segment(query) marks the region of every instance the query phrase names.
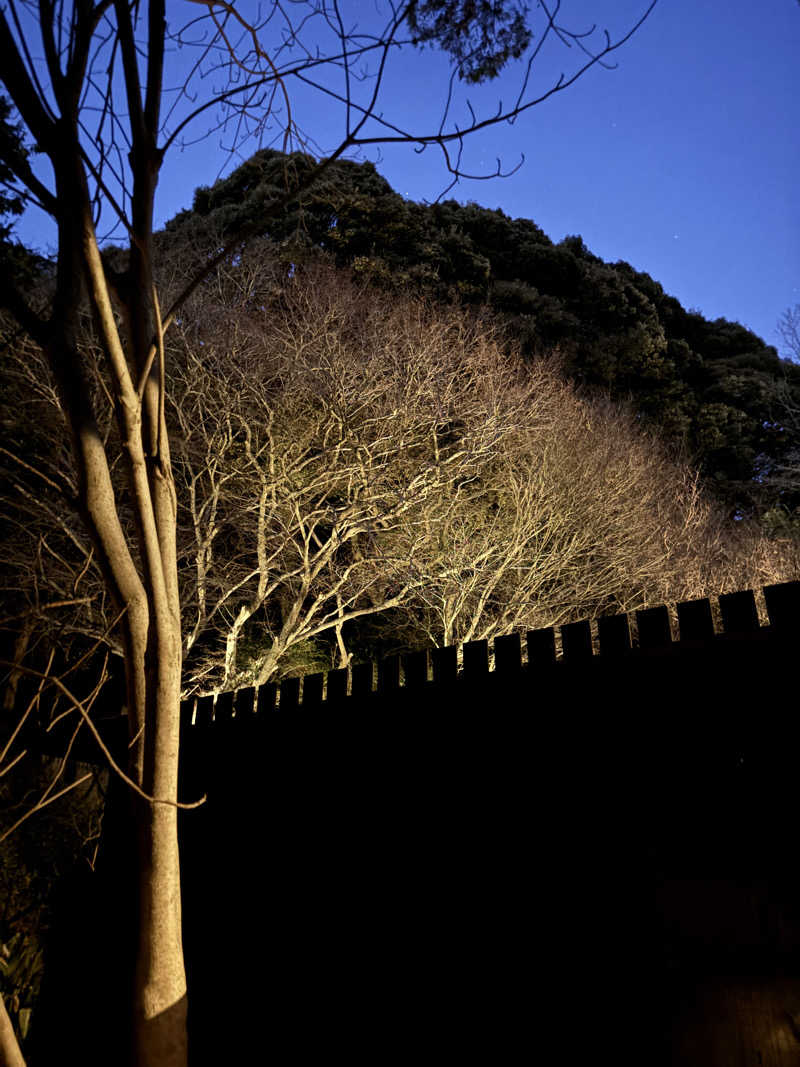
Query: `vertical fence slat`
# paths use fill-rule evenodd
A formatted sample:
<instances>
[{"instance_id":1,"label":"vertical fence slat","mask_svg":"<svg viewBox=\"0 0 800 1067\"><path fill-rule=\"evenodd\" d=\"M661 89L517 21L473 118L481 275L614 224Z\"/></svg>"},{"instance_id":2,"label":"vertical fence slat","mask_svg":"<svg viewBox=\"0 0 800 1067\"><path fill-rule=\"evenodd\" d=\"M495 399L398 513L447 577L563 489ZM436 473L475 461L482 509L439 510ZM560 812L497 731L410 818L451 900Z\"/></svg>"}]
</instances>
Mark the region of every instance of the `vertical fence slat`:
<instances>
[{"instance_id":1,"label":"vertical fence slat","mask_svg":"<svg viewBox=\"0 0 800 1067\"><path fill-rule=\"evenodd\" d=\"M317 708L321 705L322 701L324 676L322 672L316 672L303 678L302 702L304 708L310 709Z\"/></svg>"},{"instance_id":2,"label":"vertical fence slat","mask_svg":"<svg viewBox=\"0 0 800 1067\"><path fill-rule=\"evenodd\" d=\"M795 629L800 628L800 580L764 586L763 591L770 625L778 629Z\"/></svg>"},{"instance_id":3,"label":"vertical fence slat","mask_svg":"<svg viewBox=\"0 0 800 1067\"><path fill-rule=\"evenodd\" d=\"M212 694L198 698L196 706L195 722L198 727L202 728L209 727L213 720L214 701Z\"/></svg>"},{"instance_id":4,"label":"vertical fence slat","mask_svg":"<svg viewBox=\"0 0 800 1067\"><path fill-rule=\"evenodd\" d=\"M435 684L451 684L455 682L457 677L457 646L445 646L431 649L431 654L433 670L433 679Z\"/></svg>"},{"instance_id":5,"label":"vertical fence slat","mask_svg":"<svg viewBox=\"0 0 800 1067\"><path fill-rule=\"evenodd\" d=\"M665 604L654 607L640 610L635 612L637 624L639 644L640 649L651 649L669 646L672 642L671 630L668 610Z\"/></svg>"},{"instance_id":6,"label":"vertical fence slat","mask_svg":"<svg viewBox=\"0 0 800 1067\"><path fill-rule=\"evenodd\" d=\"M347 695L347 689L348 671L346 667L332 669L328 672L327 679L327 693L326 698L328 703L345 699Z\"/></svg>"},{"instance_id":7,"label":"vertical fence slat","mask_svg":"<svg viewBox=\"0 0 800 1067\"><path fill-rule=\"evenodd\" d=\"M299 706L300 688L300 677L297 676L281 678L279 705L281 712L296 710Z\"/></svg>"},{"instance_id":8,"label":"vertical fence slat","mask_svg":"<svg viewBox=\"0 0 800 1067\"><path fill-rule=\"evenodd\" d=\"M188 699L181 702L180 709L180 730L182 737L187 729L191 729L195 703L195 697L193 696Z\"/></svg>"},{"instance_id":9,"label":"vertical fence slat","mask_svg":"<svg viewBox=\"0 0 800 1067\"><path fill-rule=\"evenodd\" d=\"M555 632L553 627L545 627L526 632L526 642L529 671L533 668L549 667L556 663Z\"/></svg>"},{"instance_id":10,"label":"vertical fence slat","mask_svg":"<svg viewBox=\"0 0 800 1067\"><path fill-rule=\"evenodd\" d=\"M254 697L254 691L252 687L244 687L234 691L233 703L234 715L237 720L247 719L251 717Z\"/></svg>"},{"instance_id":11,"label":"vertical fence slat","mask_svg":"<svg viewBox=\"0 0 800 1067\"><path fill-rule=\"evenodd\" d=\"M378 663L378 678L377 687L379 692L396 691L400 688L400 659L399 655L393 655L382 659Z\"/></svg>"},{"instance_id":12,"label":"vertical fence slat","mask_svg":"<svg viewBox=\"0 0 800 1067\"><path fill-rule=\"evenodd\" d=\"M234 692L233 690L217 693L217 697L214 712L214 721L216 725L226 725L232 720Z\"/></svg>"},{"instance_id":13,"label":"vertical fence slat","mask_svg":"<svg viewBox=\"0 0 800 1067\"><path fill-rule=\"evenodd\" d=\"M428 653L426 648L414 652L403 654L402 660L406 689L422 688L428 681Z\"/></svg>"},{"instance_id":14,"label":"vertical fence slat","mask_svg":"<svg viewBox=\"0 0 800 1067\"><path fill-rule=\"evenodd\" d=\"M601 655L608 656L621 655L631 650L630 624L627 614L623 613L614 614L597 618L599 648Z\"/></svg>"},{"instance_id":15,"label":"vertical fence slat","mask_svg":"<svg viewBox=\"0 0 800 1067\"><path fill-rule=\"evenodd\" d=\"M753 591L749 590L744 590L726 594L722 594L718 597L722 619L724 633L744 633L757 631L760 627L757 608Z\"/></svg>"},{"instance_id":16,"label":"vertical fence slat","mask_svg":"<svg viewBox=\"0 0 800 1067\"><path fill-rule=\"evenodd\" d=\"M465 678L475 679L485 677L489 672L488 641L483 639L474 641L464 642L463 647L463 672Z\"/></svg>"},{"instance_id":17,"label":"vertical fence slat","mask_svg":"<svg viewBox=\"0 0 800 1067\"><path fill-rule=\"evenodd\" d=\"M266 716L274 712L276 703L277 687L276 683L268 682L258 687L257 691L256 708L258 716Z\"/></svg>"},{"instance_id":18,"label":"vertical fence slat","mask_svg":"<svg viewBox=\"0 0 800 1067\"><path fill-rule=\"evenodd\" d=\"M706 640L713 638L715 632L711 604L709 598L700 598L694 600L679 602L677 608L679 631L679 640L684 641Z\"/></svg>"},{"instance_id":19,"label":"vertical fence slat","mask_svg":"<svg viewBox=\"0 0 800 1067\"><path fill-rule=\"evenodd\" d=\"M363 697L370 696L373 691L373 662L356 664L351 667L352 679L352 697Z\"/></svg>"},{"instance_id":20,"label":"vertical fence slat","mask_svg":"<svg viewBox=\"0 0 800 1067\"><path fill-rule=\"evenodd\" d=\"M573 662L589 659L593 656L591 627L588 619L565 624L560 627L562 642L563 657L566 662Z\"/></svg>"},{"instance_id":21,"label":"vertical fence slat","mask_svg":"<svg viewBox=\"0 0 800 1067\"><path fill-rule=\"evenodd\" d=\"M521 671L522 662L521 655L521 640L518 632L506 635L498 636L494 638L495 666L495 671L507 676L517 674Z\"/></svg>"},{"instance_id":22,"label":"vertical fence slat","mask_svg":"<svg viewBox=\"0 0 800 1067\"><path fill-rule=\"evenodd\" d=\"M257 691L255 687L246 687L237 691L236 710L237 717L240 717L245 720L251 720L256 713L257 707L256 703L257 697Z\"/></svg>"}]
</instances>

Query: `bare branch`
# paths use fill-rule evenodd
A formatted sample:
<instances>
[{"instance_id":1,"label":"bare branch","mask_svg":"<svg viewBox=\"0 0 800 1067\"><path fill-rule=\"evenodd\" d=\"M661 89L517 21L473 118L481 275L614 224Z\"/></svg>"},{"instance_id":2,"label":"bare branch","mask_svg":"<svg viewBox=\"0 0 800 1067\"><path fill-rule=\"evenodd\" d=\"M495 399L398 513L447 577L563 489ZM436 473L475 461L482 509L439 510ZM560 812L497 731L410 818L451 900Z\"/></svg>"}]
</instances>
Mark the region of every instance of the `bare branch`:
<instances>
[{"instance_id":1,"label":"bare branch","mask_svg":"<svg viewBox=\"0 0 800 1067\"><path fill-rule=\"evenodd\" d=\"M59 690L79 713L83 721L88 727L103 754L113 771L136 793L151 804L169 806L189 810L200 806L208 800L206 793L197 801L188 803L175 801L148 794L119 767L90 717L84 702L79 700L60 679L27 667L22 667L23 672L28 675L45 679ZM17 666L9 661L0 659L0 666L11 667ZM0 837L0 842L16 827L18 823Z\"/></svg>"}]
</instances>

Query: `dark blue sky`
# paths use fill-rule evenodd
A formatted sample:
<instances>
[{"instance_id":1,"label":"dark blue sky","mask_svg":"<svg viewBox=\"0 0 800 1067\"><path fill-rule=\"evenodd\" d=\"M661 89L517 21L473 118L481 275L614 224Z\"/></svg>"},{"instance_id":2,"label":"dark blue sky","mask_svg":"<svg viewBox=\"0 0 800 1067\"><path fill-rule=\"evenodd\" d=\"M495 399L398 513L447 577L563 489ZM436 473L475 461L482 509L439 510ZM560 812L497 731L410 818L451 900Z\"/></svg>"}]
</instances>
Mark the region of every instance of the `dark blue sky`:
<instances>
[{"instance_id":1,"label":"dark blue sky","mask_svg":"<svg viewBox=\"0 0 800 1067\"><path fill-rule=\"evenodd\" d=\"M782 311L800 301L800 5L794 0L766 0L758 5L744 0L660 0L644 26L614 57L617 70L592 69L570 88L532 109L513 125L494 126L467 142L466 168L483 173L494 169L496 156L510 169L524 152L527 161L511 178L462 182L447 195L534 220L553 240L580 233L591 251L609 261L622 259L649 273L688 308L742 322L771 344L780 345L774 328ZM414 132L436 128L448 73L445 58L434 52L404 51L393 59L381 99L386 115ZM211 183L260 146L256 140L242 146L238 160L223 149L218 132L192 148L172 153L162 174L157 205L158 225L190 203L195 186ZM414 200L434 200L449 182L436 148L419 155L407 146L364 150L396 190ZM608 27L614 38L624 33L646 9L648 0L563 0L562 19L570 28ZM323 151L331 151L341 140L343 108L315 93L295 95L296 118ZM500 98L507 105L518 93L521 69L512 63L500 79L468 93L480 117L494 111ZM558 45L546 51L534 71L533 91L549 88L562 69L569 75L579 60L579 50ZM45 248L51 235L32 215L19 222L18 236ZM375 19L376 0L343 1L342 10L363 25ZM194 14L185 2L168 6L180 21ZM171 56L171 84L179 82L180 57ZM463 123L467 111L457 104L453 114ZM209 124L201 121L195 132L202 135Z\"/></svg>"}]
</instances>

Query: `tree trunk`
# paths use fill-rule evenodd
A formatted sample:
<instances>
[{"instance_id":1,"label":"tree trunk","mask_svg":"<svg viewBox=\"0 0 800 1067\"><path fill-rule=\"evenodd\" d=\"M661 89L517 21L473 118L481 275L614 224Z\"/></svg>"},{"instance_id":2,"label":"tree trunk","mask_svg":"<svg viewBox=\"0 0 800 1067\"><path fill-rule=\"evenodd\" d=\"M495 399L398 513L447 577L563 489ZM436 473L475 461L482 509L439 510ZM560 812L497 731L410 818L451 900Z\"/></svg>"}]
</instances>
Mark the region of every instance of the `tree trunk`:
<instances>
[{"instance_id":1,"label":"tree trunk","mask_svg":"<svg viewBox=\"0 0 800 1067\"><path fill-rule=\"evenodd\" d=\"M139 857L139 939L135 983L134 1026L135 1062L138 1067L186 1067L188 1055L187 1020L187 992L182 943L180 885L176 808L161 804L152 805L136 799Z\"/></svg>"},{"instance_id":2,"label":"tree trunk","mask_svg":"<svg viewBox=\"0 0 800 1067\"><path fill-rule=\"evenodd\" d=\"M107 584L119 611L126 669L129 728L129 777L148 799L137 793L132 800L136 840L127 839L126 846L137 854L138 915L125 916L127 923L137 923L138 942L133 1005L133 1063L138 1067L187 1067L186 986L181 933L180 878L177 826L177 795L180 715L181 628L175 548L176 505L164 428L159 450L145 452L138 401L116 331L94 239L87 226L88 282L101 334L117 368L119 430L127 458L130 499L137 528L139 568L117 508L108 461L91 405L83 367L68 324L48 351L71 427L79 488L79 507L92 537ZM115 1060L126 1054L119 1049Z\"/></svg>"},{"instance_id":3,"label":"tree trunk","mask_svg":"<svg viewBox=\"0 0 800 1067\"><path fill-rule=\"evenodd\" d=\"M88 507L90 526L104 551L110 587L125 610L123 622L130 734L130 776L142 792L132 801L138 858L138 941L134 991L133 1047L135 1067L186 1067L188 1054L186 984L182 944L177 812L181 668L181 620L177 573L176 538L177 507L163 403L163 341L157 297L152 278L152 202L157 168L152 163L152 145L141 145L133 207L134 230L140 238L130 244L129 291L121 306L128 333L127 353L120 338L81 176L77 178L84 206L81 237L84 276L97 332L111 371L122 450L126 459L128 491L136 529L139 567L134 563L132 546L124 534L110 481L107 457L102 446L93 448L82 487L88 504L97 479L109 487L95 509ZM87 428L76 434L79 469L82 446L89 436ZM154 335L157 359L150 358ZM81 410L73 403L70 414Z\"/></svg>"},{"instance_id":4,"label":"tree trunk","mask_svg":"<svg viewBox=\"0 0 800 1067\"><path fill-rule=\"evenodd\" d=\"M25 1067L25 1062L10 1019L5 1006L2 994L0 994L0 1067Z\"/></svg>"},{"instance_id":5,"label":"tree trunk","mask_svg":"<svg viewBox=\"0 0 800 1067\"><path fill-rule=\"evenodd\" d=\"M140 1067L186 1067L188 1055L187 1020L187 989L183 957L177 810L174 802L177 798L180 712L180 628L163 643L167 645L155 665L155 701L147 720L154 723L154 738L145 746L145 772L142 784L145 792L157 798L155 803L137 796L132 797L138 849L138 938L134 1002L134 1063ZM162 798L174 803L158 802Z\"/></svg>"}]
</instances>

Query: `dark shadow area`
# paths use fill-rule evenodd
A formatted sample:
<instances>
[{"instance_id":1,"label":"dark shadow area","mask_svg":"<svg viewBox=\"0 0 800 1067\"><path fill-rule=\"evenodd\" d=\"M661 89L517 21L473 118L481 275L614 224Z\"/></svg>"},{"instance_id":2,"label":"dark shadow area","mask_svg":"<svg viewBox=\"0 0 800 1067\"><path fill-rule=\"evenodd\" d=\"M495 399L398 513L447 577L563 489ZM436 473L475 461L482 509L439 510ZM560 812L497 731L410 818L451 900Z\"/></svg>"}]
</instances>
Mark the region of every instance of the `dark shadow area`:
<instances>
[{"instance_id":1,"label":"dark shadow area","mask_svg":"<svg viewBox=\"0 0 800 1067\"><path fill-rule=\"evenodd\" d=\"M131 1009L136 942L136 917L138 913L135 871L126 798L112 781L103 821L103 832L94 871L83 863L56 891L54 922L45 946L44 971L40 996L25 1050L28 1067L41 1067L78 1061L85 1067L107 1067L112 1063L126 1067L125 1050L131 1048Z\"/></svg>"},{"instance_id":2,"label":"dark shadow area","mask_svg":"<svg viewBox=\"0 0 800 1067\"><path fill-rule=\"evenodd\" d=\"M343 711L211 727L205 758L199 750L189 759L209 790L208 808L183 814L185 938L190 985L190 1036L193 1065L216 1062L235 1046L241 1056L283 1047L287 1063L337 1052L356 1064L436 1054L504 1059L524 1050L580 1065L611 1054L615 1063L715 1067L737 1062L796 1063L800 1046L767 1060L763 1021L744 1029L730 1008L725 1041L709 1037L717 1023L702 1014L715 982L728 990L726 1004L755 1004L753 989L776 982L772 997L787 996L798 970L798 931L789 914L798 872L793 830L796 729L786 695L787 648L727 645L707 654L628 662L623 669L595 658L583 667L503 684L496 678L451 689L377 697Z\"/></svg>"},{"instance_id":3,"label":"dark shadow area","mask_svg":"<svg viewBox=\"0 0 800 1067\"><path fill-rule=\"evenodd\" d=\"M797 724L793 693L794 634L671 647L651 656L595 657L504 677L497 675L358 699L187 728L182 742L181 797L189 801L208 791L206 806L179 814L191 1066L267 1060L293 1064L343 1055L351 1065L450 1057L509 1062L522 1053L578 1066L603 1058L640 1067L725 1067L737 1063L784 1067L800 1058L797 991L800 978L800 869L795 842ZM125 993L135 902L125 898L124 816L118 802L105 828L104 870L65 891L61 942L53 945L48 1015L41 1011L42 1064L59 1061L91 1014L98 1049L119 1049L131 996Z\"/></svg>"},{"instance_id":4,"label":"dark shadow area","mask_svg":"<svg viewBox=\"0 0 800 1067\"><path fill-rule=\"evenodd\" d=\"M284 1063L338 1053L357 1063L465 1053L512 1059L540 1028L545 1045L566 1039L577 1050L580 1033L594 1041L615 1034L618 1022L608 1014L624 989L629 1031L641 1025L652 1008L652 980L642 981L648 962L639 950L652 917L642 905L641 872L617 870L595 877L608 848L556 839L546 824L558 810L558 798L528 797L541 811L545 825L532 837L508 811L526 804L517 784L488 779L464 796L451 773L448 782L431 782L409 761L405 773L360 772L342 760L340 788L315 802L298 761L283 791L261 782L262 813L256 827L225 814L219 836L209 828L185 836L185 922L193 1063L217 1063L233 1038L241 1055L256 1048L293 1050ZM218 976L229 975L230 995L221 1002ZM207 851L202 843L224 836L224 845ZM322 769L316 765L310 781L322 782ZM609 1003L610 973L617 986Z\"/></svg>"}]
</instances>

